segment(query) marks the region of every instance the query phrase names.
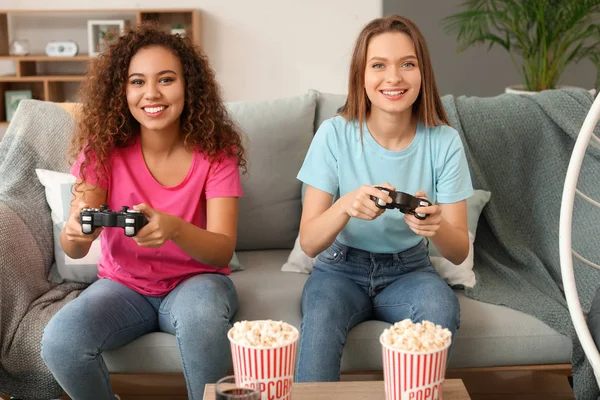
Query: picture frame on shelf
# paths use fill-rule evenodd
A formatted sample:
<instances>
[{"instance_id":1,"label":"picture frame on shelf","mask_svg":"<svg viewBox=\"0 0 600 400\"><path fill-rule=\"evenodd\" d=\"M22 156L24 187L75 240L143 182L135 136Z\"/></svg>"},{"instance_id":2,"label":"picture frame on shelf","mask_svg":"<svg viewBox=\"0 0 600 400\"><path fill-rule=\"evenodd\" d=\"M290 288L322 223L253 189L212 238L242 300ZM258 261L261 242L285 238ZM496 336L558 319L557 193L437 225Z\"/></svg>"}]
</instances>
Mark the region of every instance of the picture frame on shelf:
<instances>
[{"instance_id":1,"label":"picture frame on shelf","mask_svg":"<svg viewBox=\"0 0 600 400\"><path fill-rule=\"evenodd\" d=\"M5 101L6 121L9 122L12 118L18 107L20 101L27 99L32 99L32 90L6 90L4 93Z\"/></svg>"},{"instance_id":2,"label":"picture frame on shelf","mask_svg":"<svg viewBox=\"0 0 600 400\"><path fill-rule=\"evenodd\" d=\"M88 41L89 55L95 57L104 52L113 41L123 34L126 24L126 20L88 20Z\"/></svg>"}]
</instances>

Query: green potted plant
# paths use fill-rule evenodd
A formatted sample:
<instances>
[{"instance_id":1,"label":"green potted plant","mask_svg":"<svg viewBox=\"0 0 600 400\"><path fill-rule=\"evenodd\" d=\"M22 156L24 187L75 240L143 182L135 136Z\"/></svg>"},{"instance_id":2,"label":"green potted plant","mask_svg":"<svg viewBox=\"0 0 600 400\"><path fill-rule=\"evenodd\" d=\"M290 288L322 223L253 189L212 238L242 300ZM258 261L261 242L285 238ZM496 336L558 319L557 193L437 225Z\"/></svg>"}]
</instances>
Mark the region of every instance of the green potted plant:
<instances>
[{"instance_id":1,"label":"green potted plant","mask_svg":"<svg viewBox=\"0 0 600 400\"><path fill-rule=\"evenodd\" d=\"M474 45L487 44L488 50L496 44L507 50L522 76L522 89L529 91L538 91L556 88L561 75L570 64L589 58L595 65L597 70L595 88L600 86L600 0L465 0L461 5L461 11L443 19L443 29L447 33L456 35L459 45L459 53Z\"/></svg>"},{"instance_id":2,"label":"green potted plant","mask_svg":"<svg viewBox=\"0 0 600 400\"><path fill-rule=\"evenodd\" d=\"M107 50L111 43L113 41L119 37L119 31L115 29L108 29L104 31L103 30L99 31L98 48L98 52L101 53Z\"/></svg>"}]
</instances>

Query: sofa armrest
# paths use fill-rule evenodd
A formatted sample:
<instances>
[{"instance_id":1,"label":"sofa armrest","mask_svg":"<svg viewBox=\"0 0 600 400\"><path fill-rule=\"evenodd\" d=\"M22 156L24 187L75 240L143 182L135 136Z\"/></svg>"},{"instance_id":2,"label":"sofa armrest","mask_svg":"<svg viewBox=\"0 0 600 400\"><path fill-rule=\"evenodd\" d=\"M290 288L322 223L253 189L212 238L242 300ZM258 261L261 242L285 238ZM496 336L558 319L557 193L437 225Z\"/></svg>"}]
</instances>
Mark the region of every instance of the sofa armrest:
<instances>
[{"instance_id":1,"label":"sofa armrest","mask_svg":"<svg viewBox=\"0 0 600 400\"><path fill-rule=\"evenodd\" d=\"M40 241L40 236L52 236L51 229L46 228L46 217L29 218L32 212L18 214L0 199L0 378L2 389L20 398L55 398L62 391L41 359L41 340L44 328L52 316L66 303L76 297L85 285L70 283L54 285L47 280L47 272L53 260L52 245L48 248L46 239ZM24 221L23 215L38 224Z\"/></svg>"},{"instance_id":2,"label":"sofa armrest","mask_svg":"<svg viewBox=\"0 0 600 400\"><path fill-rule=\"evenodd\" d=\"M49 252L40 248L34 234L18 215L4 203L0 201L0 324L5 325L7 315L23 315L32 302L50 289L51 285L47 279L48 270L52 260L52 254L44 254Z\"/></svg>"}]
</instances>

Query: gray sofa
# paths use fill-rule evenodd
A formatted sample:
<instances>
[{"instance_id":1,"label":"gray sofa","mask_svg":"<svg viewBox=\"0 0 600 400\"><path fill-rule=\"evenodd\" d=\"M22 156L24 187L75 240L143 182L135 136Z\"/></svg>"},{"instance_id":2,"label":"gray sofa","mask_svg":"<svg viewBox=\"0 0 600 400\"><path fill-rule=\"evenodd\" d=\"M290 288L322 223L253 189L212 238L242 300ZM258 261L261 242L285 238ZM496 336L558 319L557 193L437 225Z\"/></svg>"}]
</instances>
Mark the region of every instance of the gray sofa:
<instances>
[{"instance_id":1,"label":"gray sofa","mask_svg":"<svg viewBox=\"0 0 600 400\"><path fill-rule=\"evenodd\" d=\"M243 179L245 195L240 204L237 256L244 269L231 275L239 293L239 308L235 320L273 319L285 321L299 327L301 319L300 301L302 289L309 275L281 271L297 236L301 209L301 183L295 179L316 128L325 119L331 117L344 102L344 96L324 94L311 90L306 95L270 101L232 103L228 105L231 114L247 135L247 146L249 157L249 172ZM572 348L571 340L530 315L507 307L470 299L461 289L456 289L461 307L461 320L449 368L469 368L515 366L550 365L563 367L571 362ZM105 353L106 364L112 373L181 373L181 365L174 335L158 332L146 335L121 348ZM355 327L349 334L342 360L343 373L382 371L381 353L378 337L387 324L370 320ZM31 140L38 149L31 150L44 159L34 167L66 171L68 167L63 154L47 154L48 143L53 142L52 148L68 149L68 133L56 132L55 125L45 124L53 132L37 132L36 135L53 134L43 140ZM24 220L26 212L35 214L35 222L25 224L41 226L34 235L48 235L51 231L50 209L46 206L31 205L15 212ZM3 225L0 229L0 249L10 245L10 252L24 252L23 259L30 250L12 242L10 229ZM35 239L42 252L51 252L41 258L44 265L38 266L48 273L51 265L52 250L47 237ZM51 120L50 115L27 115L27 103L17 111L16 119ZM0 183L0 204L16 204L6 201L11 196L31 197L14 191L2 193L3 188ZM62 118L71 119L70 114L52 104L44 108ZM43 196L43 186L32 180L26 190L35 191L35 196ZM0 164L12 155L4 142L0 148ZM39 352L35 341L41 334L39 325L34 327L37 331L31 340L32 354ZM80 286L66 286L63 292L76 293ZM445 106L454 100L450 96L444 99ZM0 251L0 267L5 261L5 256ZM494 138L498 132L481 132ZM12 140L10 127L5 140ZM501 194L492 192L492 201ZM2 348L7 351L9 344L4 343ZM496 298L489 303L502 303ZM9 168L4 165L0 172ZM27 198L18 201L27 203Z\"/></svg>"},{"instance_id":2,"label":"gray sofa","mask_svg":"<svg viewBox=\"0 0 600 400\"><path fill-rule=\"evenodd\" d=\"M249 135L250 177L243 183L246 195L242 200L239 220L238 257L245 270L233 273L231 277L238 291L240 305L235 320L273 319L286 321L299 328L301 320L300 300L302 289L309 275L281 271L281 267L286 261L299 227L301 184L295 178L311 138L290 139L289 134L304 133L300 118L306 118L304 123L317 128L323 120L332 116L343 103L345 97L315 93L300 98L250 104L235 104L230 108L240 124ZM559 334L535 318L518 311L469 299L461 291L457 290L461 306L461 321L449 367L454 368L570 363L571 351L570 339ZM106 354L105 359L110 370L116 372L173 372L182 370L174 337L165 333L154 333L141 338L123 348ZM361 324L350 332L342 361L342 372L378 371L382 369L379 335L388 326L384 322L372 321ZM315 116L301 111L310 110L313 97L315 102ZM282 249L267 249L259 247L285 247ZM255 114L256 120L245 118ZM257 120L269 116L261 122ZM256 210L257 204L262 210Z\"/></svg>"}]
</instances>

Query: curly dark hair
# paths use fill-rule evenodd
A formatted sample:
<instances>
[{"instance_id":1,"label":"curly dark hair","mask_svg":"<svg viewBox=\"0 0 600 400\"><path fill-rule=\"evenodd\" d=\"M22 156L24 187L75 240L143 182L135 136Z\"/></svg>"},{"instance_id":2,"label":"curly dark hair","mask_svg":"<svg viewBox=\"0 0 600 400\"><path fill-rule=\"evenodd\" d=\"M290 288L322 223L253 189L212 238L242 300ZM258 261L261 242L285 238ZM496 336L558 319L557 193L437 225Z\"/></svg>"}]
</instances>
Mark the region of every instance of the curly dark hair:
<instances>
[{"instance_id":1,"label":"curly dark hair","mask_svg":"<svg viewBox=\"0 0 600 400\"><path fill-rule=\"evenodd\" d=\"M96 181L102 181L109 173L106 161L115 147L128 146L139 133L140 125L130 112L126 97L126 88L128 80L128 69L132 58L139 50L148 46L161 46L172 51L181 60L185 84L185 99L184 106L180 119L180 128L184 143L188 149L196 148L211 158L224 154L237 156L239 166L246 172L246 160L240 132L230 117L222 100L220 90L206 55L189 39L162 31L156 23L143 23L128 30L96 59L92 61L85 80L81 85L80 94L82 106L78 127L73 138L69 154L72 160L76 159L83 150L85 156L80 169L80 176L85 180L84 175L92 159Z\"/></svg>"}]
</instances>

